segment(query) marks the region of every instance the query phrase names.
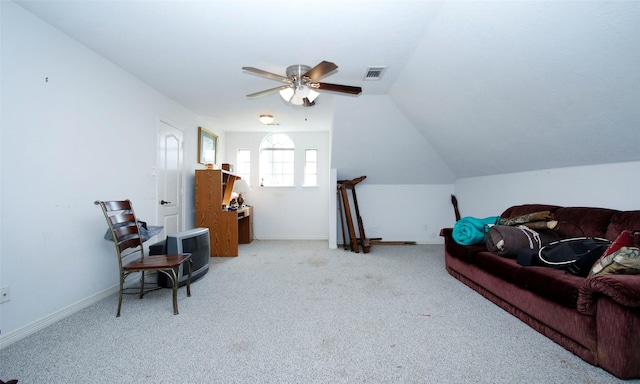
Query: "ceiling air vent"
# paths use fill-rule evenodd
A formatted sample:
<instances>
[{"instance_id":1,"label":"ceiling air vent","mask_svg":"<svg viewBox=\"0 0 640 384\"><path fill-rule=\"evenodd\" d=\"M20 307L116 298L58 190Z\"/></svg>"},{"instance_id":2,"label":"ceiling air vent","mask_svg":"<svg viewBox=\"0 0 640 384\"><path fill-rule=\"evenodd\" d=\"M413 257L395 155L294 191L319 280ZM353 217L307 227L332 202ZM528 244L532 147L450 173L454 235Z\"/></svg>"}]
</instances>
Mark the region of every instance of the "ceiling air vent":
<instances>
[{"instance_id":1,"label":"ceiling air vent","mask_svg":"<svg viewBox=\"0 0 640 384\"><path fill-rule=\"evenodd\" d=\"M387 67L385 66L377 66L373 67L368 67L365 74L364 79L365 80L380 80L384 72L386 71Z\"/></svg>"}]
</instances>

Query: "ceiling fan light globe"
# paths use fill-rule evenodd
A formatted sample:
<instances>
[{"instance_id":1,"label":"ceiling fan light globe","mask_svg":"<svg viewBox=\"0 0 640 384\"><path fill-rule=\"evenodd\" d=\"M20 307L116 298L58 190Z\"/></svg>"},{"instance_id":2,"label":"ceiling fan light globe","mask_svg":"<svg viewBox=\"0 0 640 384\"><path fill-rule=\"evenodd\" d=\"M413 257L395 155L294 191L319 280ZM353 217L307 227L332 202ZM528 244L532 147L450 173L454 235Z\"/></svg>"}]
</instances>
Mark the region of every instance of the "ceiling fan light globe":
<instances>
[{"instance_id":1,"label":"ceiling fan light globe","mask_svg":"<svg viewBox=\"0 0 640 384\"><path fill-rule=\"evenodd\" d=\"M289 102L292 98L294 96L294 92L293 88L286 88L279 91L279 92L281 96L285 101Z\"/></svg>"},{"instance_id":2,"label":"ceiling fan light globe","mask_svg":"<svg viewBox=\"0 0 640 384\"><path fill-rule=\"evenodd\" d=\"M300 98L300 99L304 99L304 98L309 96L310 91L311 91L309 87L303 84L302 84L298 86L295 91L296 96Z\"/></svg>"},{"instance_id":3,"label":"ceiling fan light globe","mask_svg":"<svg viewBox=\"0 0 640 384\"><path fill-rule=\"evenodd\" d=\"M304 99L299 97L295 95L290 99L291 104L298 105L303 105L304 103Z\"/></svg>"},{"instance_id":4,"label":"ceiling fan light globe","mask_svg":"<svg viewBox=\"0 0 640 384\"><path fill-rule=\"evenodd\" d=\"M309 94L305 97L311 102L312 102L318 97L320 93L315 91L311 89L309 89Z\"/></svg>"}]
</instances>

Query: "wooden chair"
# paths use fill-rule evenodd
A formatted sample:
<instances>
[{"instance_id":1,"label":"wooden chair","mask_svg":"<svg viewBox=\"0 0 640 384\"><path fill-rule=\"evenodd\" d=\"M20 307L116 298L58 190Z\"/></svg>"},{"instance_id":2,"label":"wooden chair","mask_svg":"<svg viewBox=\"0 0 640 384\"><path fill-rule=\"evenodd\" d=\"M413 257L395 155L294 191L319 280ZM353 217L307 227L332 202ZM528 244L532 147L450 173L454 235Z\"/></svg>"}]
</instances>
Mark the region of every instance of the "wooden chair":
<instances>
[{"instance_id":1,"label":"wooden chair","mask_svg":"<svg viewBox=\"0 0 640 384\"><path fill-rule=\"evenodd\" d=\"M179 281L177 271L186 261L189 269L186 286L187 296L191 296L190 287L192 268L191 254L153 255L145 256L143 241L135 214L130 200L122 201L95 201L96 206L100 204L110 229L117 253L120 275L119 300L116 317L120 316L125 280L129 275L135 272L141 272L140 300L145 295L145 272L154 271L165 274L172 281L174 314L178 315L177 292Z\"/></svg>"}]
</instances>

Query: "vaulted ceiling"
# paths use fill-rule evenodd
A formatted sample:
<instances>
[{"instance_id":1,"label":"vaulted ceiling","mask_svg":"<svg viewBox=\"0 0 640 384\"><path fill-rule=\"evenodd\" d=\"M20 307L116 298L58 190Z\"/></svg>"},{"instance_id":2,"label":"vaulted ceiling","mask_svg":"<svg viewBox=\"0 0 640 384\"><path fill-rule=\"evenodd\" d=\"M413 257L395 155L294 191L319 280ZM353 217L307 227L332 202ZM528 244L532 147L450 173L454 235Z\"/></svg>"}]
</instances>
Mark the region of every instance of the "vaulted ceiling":
<instances>
[{"instance_id":1,"label":"vaulted ceiling","mask_svg":"<svg viewBox=\"0 0 640 384\"><path fill-rule=\"evenodd\" d=\"M640 160L640 1L430 1L377 0L325 1L61 1L17 1L21 6L196 113L217 122L223 131L326 130L355 126L362 120L368 122L346 138L366 137L374 143L391 142L397 149L386 157L411 163L428 162L440 169L424 177L427 182L450 182L452 178L531 170ZM277 86L278 82L242 72L243 65L281 74L293 63L313 66L323 60L335 62L340 68L322 81L363 87L360 97L322 93L312 108L294 107L283 102L277 94L250 100L244 95ZM346 167L353 141L335 140L332 147ZM379 81L364 81L366 69L371 66L388 67ZM261 125L256 117L263 112L276 115L277 128ZM381 154L367 146L361 153ZM333 132L338 139L344 132Z\"/></svg>"}]
</instances>

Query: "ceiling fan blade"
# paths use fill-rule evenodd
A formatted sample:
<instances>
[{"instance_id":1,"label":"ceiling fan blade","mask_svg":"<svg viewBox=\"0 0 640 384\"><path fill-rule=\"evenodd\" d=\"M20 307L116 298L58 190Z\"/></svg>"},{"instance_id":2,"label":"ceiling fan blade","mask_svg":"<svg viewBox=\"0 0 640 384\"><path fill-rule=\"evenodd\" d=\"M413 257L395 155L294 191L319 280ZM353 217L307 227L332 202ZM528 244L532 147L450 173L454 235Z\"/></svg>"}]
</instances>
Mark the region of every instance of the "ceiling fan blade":
<instances>
[{"instance_id":1,"label":"ceiling fan blade","mask_svg":"<svg viewBox=\"0 0 640 384\"><path fill-rule=\"evenodd\" d=\"M312 83L310 86L313 88L326 91L331 91L335 92L346 93L356 95L360 94L362 92L362 88L360 87L351 86L335 84L325 83L321 83Z\"/></svg>"},{"instance_id":2,"label":"ceiling fan blade","mask_svg":"<svg viewBox=\"0 0 640 384\"><path fill-rule=\"evenodd\" d=\"M285 76L280 75L265 71L257 68L251 67L242 67L242 70L249 72L251 72L257 75L271 79L283 82L290 82L290 79L289 79Z\"/></svg>"},{"instance_id":3,"label":"ceiling fan blade","mask_svg":"<svg viewBox=\"0 0 640 384\"><path fill-rule=\"evenodd\" d=\"M278 92L283 89L289 88L291 86L287 85L284 85L277 87L257 92L251 94L247 94L246 97L251 98L259 97L269 95Z\"/></svg>"},{"instance_id":4,"label":"ceiling fan blade","mask_svg":"<svg viewBox=\"0 0 640 384\"><path fill-rule=\"evenodd\" d=\"M318 64L303 75L303 77L307 77L311 79L311 80L315 80L320 78L332 72L338 68L338 67L335 63L326 61L322 61L322 62Z\"/></svg>"}]
</instances>

